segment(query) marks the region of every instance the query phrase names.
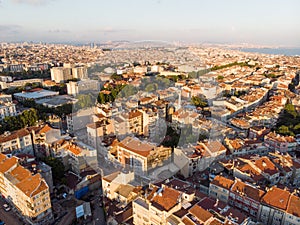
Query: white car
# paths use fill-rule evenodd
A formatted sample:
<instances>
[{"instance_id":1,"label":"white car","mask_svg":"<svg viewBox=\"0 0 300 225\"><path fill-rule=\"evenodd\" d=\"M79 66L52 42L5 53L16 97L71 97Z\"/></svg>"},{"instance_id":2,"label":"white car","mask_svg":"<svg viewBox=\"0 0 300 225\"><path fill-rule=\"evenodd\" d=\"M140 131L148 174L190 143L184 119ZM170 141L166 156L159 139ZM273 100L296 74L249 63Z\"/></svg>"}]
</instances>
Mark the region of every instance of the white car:
<instances>
[{"instance_id":1,"label":"white car","mask_svg":"<svg viewBox=\"0 0 300 225\"><path fill-rule=\"evenodd\" d=\"M11 208L6 204L3 205L5 211L7 212L11 210Z\"/></svg>"}]
</instances>

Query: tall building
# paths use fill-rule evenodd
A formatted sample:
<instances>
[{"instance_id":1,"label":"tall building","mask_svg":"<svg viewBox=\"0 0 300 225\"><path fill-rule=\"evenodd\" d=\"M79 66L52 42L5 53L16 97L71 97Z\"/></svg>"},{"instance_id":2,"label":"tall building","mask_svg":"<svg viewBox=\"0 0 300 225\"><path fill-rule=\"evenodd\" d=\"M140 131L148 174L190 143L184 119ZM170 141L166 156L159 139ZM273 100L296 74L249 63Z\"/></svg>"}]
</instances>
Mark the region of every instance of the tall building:
<instances>
[{"instance_id":1,"label":"tall building","mask_svg":"<svg viewBox=\"0 0 300 225\"><path fill-rule=\"evenodd\" d=\"M60 67L54 67L50 69L51 73L51 80L53 80L57 83L59 83L73 78L71 73L71 69L70 68Z\"/></svg>"},{"instance_id":2,"label":"tall building","mask_svg":"<svg viewBox=\"0 0 300 225\"><path fill-rule=\"evenodd\" d=\"M39 173L32 175L32 173L19 164L17 157L8 158L3 154L0 153L0 192L3 197L17 209L30 224L35 225L49 224L53 221L53 217L50 198L49 188L46 182Z\"/></svg>"},{"instance_id":3,"label":"tall building","mask_svg":"<svg viewBox=\"0 0 300 225\"><path fill-rule=\"evenodd\" d=\"M64 65L64 67L55 67L51 68L51 80L53 80L57 83L58 83L69 80L70 79L76 78L79 79L88 79L87 68L84 66L75 67L72 65L66 64L68 65Z\"/></svg>"},{"instance_id":4,"label":"tall building","mask_svg":"<svg viewBox=\"0 0 300 225\"><path fill-rule=\"evenodd\" d=\"M76 81L78 82L71 81L67 83L67 93L68 95L72 95L76 96L78 94L84 93L99 92L100 86L98 81L94 80L82 80L80 81Z\"/></svg>"},{"instance_id":5,"label":"tall building","mask_svg":"<svg viewBox=\"0 0 300 225\"><path fill-rule=\"evenodd\" d=\"M78 67L74 67L70 70L72 70L72 74L73 78L82 79L87 79L88 77L87 68L84 66L80 66Z\"/></svg>"}]
</instances>

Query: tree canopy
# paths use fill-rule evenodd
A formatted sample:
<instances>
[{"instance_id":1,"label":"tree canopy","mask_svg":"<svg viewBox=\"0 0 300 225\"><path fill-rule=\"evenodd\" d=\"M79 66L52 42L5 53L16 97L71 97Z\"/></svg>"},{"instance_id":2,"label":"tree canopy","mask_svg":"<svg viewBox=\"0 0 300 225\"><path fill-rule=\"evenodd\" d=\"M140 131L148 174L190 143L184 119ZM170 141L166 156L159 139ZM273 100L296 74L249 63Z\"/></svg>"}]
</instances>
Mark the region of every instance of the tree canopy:
<instances>
[{"instance_id":1,"label":"tree canopy","mask_svg":"<svg viewBox=\"0 0 300 225\"><path fill-rule=\"evenodd\" d=\"M275 128L276 132L283 135L295 136L296 134L300 134L300 113L296 111L295 106L290 103L287 103L285 107L282 113L281 113Z\"/></svg>"},{"instance_id":2,"label":"tree canopy","mask_svg":"<svg viewBox=\"0 0 300 225\"><path fill-rule=\"evenodd\" d=\"M38 120L38 114L36 109L31 108L31 109L23 111L22 114L15 116L13 116L5 117L3 121L1 121L0 126L0 133L4 133L6 131L13 131L21 129L27 127L36 125L36 123Z\"/></svg>"}]
</instances>

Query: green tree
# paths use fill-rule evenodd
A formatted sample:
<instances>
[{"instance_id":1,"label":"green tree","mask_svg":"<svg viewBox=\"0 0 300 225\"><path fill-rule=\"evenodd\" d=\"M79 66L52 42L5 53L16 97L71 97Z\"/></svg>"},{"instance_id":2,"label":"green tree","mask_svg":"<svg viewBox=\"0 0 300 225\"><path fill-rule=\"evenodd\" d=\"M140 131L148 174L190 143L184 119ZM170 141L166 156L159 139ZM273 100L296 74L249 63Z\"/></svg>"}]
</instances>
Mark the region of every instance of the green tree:
<instances>
[{"instance_id":1,"label":"green tree","mask_svg":"<svg viewBox=\"0 0 300 225\"><path fill-rule=\"evenodd\" d=\"M106 101L105 102L105 97L104 93L100 92L98 96L98 101L100 104L104 104Z\"/></svg>"},{"instance_id":2,"label":"green tree","mask_svg":"<svg viewBox=\"0 0 300 225\"><path fill-rule=\"evenodd\" d=\"M52 168L52 174L54 182L61 182L64 177L63 175L65 171L65 168L63 164L59 159L52 157L46 157L41 160L44 162Z\"/></svg>"},{"instance_id":3,"label":"green tree","mask_svg":"<svg viewBox=\"0 0 300 225\"><path fill-rule=\"evenodd\" d=\"M196 106L196 107L200 107L204 108L202 107L207 107L208 105L208 103L206 99L198 97L199 96L193 96L191 99L192 104Z\"/></svg>"}]
</instances>

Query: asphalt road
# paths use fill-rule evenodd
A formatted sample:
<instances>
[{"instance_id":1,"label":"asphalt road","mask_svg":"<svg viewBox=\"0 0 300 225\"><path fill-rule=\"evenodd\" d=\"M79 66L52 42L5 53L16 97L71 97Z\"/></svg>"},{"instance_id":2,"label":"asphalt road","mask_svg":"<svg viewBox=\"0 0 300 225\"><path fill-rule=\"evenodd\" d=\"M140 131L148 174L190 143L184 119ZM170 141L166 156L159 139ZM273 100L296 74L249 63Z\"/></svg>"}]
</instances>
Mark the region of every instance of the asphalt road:
<instances>
[{"instance_id":1,"label":"asphalt road","mask_svg":"<svg viewBox=\"0 0 300 225\"><path fill-rule=\"evenodd\" d=\"M1 197L0 199L0 205L1 203L0 210L0 219L5 222L6 225L20 225L24 224L19 217L12 211L14 210L11 210L8 212L5 211L3 207L3 204L5 204L5 202Z\"/></svg>"}]
</instances>

